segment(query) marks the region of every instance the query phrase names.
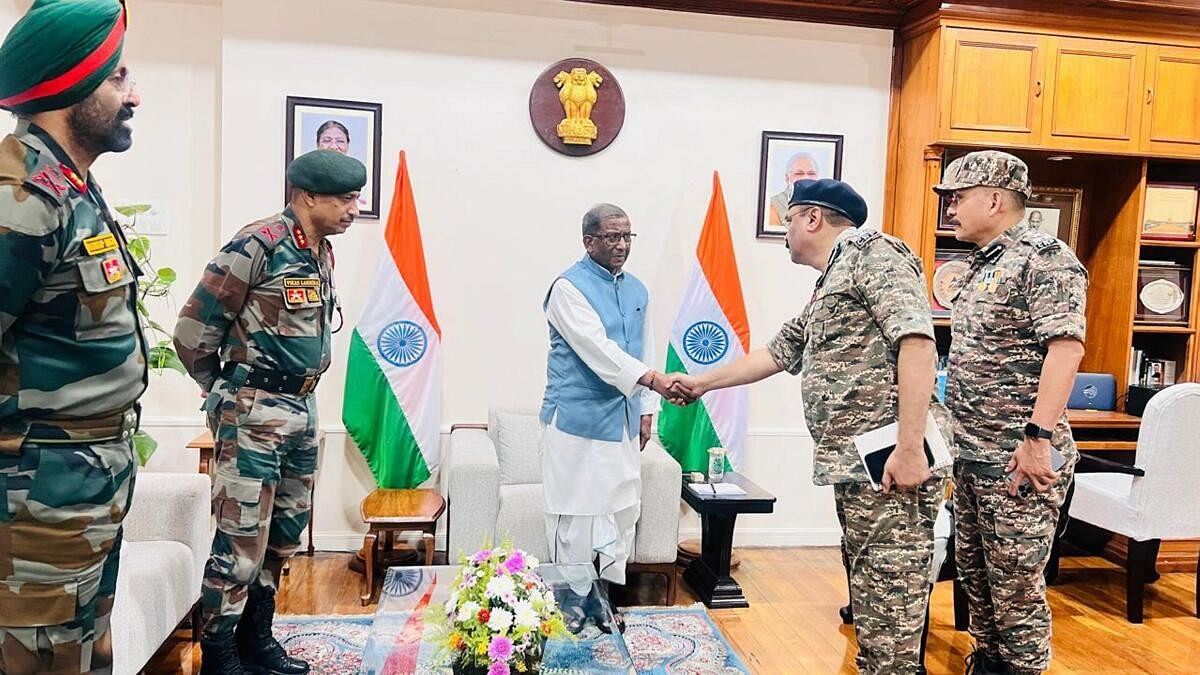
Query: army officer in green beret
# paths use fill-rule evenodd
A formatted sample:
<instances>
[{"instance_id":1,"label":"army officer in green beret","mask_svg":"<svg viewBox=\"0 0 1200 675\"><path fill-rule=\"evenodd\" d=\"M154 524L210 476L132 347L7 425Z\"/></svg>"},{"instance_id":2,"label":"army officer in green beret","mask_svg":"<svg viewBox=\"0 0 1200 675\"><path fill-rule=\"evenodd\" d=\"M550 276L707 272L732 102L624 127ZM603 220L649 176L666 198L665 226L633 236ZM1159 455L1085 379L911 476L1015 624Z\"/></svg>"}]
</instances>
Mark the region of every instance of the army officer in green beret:
<instances>
[{"instance_id":1,"label":"army officer in green beret","mask_svg":"<svg viewBox=\"0 0 1200 675\"><path fill-rule=\"evenodd\" d=\"M120 556L122 524L130 503L136 464L130 440L137 424L136 402L147 386L148 349L135 311L138 271L90 168L103 153L127 151L132 143L131 117L141 101L122 56L126 24L125 5L117 0L36 0L0 45L0 107L18 117L15 130L0 141L0 674L110 672L113 646L109 630Z\"/></svg>"},{"instance_id":2,"label":"army officer in green beret","mask_svg":"<svg viewBox=\"0 0 1200 675\"><path fill-rule=\"evenodd\" d=\"M283 212L244 227L216 254L181 311L173 341L180 358L201 389L208 424L217 445L212 507L218 525L205 571L201 599L203 615L202 673L238 674L243 672L300 675L309 671L307 662L290 657L271 634L275 593L284 562L296 551L310 515L310 495L317 458L317 415L314 389L330 363L331 324L339 310L333 282L333 254L327 237L347 231L358 214L358 196L366 181L366 168L358 160L331 150L314 150L295 159L286 170L291 189L290 202Z\"/></svg>"}]
</instances>

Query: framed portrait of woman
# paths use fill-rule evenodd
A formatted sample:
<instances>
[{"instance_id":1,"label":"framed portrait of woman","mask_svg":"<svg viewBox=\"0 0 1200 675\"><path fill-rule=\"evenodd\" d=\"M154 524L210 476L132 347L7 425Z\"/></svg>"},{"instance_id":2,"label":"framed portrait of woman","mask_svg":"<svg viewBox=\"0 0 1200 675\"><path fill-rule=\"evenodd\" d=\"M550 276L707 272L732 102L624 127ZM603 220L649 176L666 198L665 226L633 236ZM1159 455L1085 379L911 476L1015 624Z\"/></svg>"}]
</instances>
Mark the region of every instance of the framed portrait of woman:
<instances>
[{"instance_id":1,"label":"framed portrait of woman","mask_svg":"<svg viewBox=\"0 0 1200 675\"><path fill-rule=\"evenodd\" d=\"M367 182L359 196L359 212L362 217L379 217L379 194L382 104L329 99L297 97L289 96L286 100L286 140L285 167L296 157L315 149L331 150L354 157L367 167ZM285 181L285 202L290 188Z\"/></svg>"}]
</instances>

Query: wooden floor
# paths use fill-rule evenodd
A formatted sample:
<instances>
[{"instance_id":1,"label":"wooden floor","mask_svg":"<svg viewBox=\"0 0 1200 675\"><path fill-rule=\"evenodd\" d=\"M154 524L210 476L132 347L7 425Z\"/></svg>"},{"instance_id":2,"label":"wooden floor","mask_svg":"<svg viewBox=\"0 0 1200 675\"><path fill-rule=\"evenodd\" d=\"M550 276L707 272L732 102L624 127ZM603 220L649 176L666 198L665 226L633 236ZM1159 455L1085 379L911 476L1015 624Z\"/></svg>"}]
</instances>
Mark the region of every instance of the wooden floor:
<instances>
[{"instance_id":1,"label":"wooden floor","mask_svg":"<svg viewBox=\"0 0 1200 675\"><path fill-rule=\"evenodd\" d=\"M1132 625L1125 621L1123 573L1117 566L1096 557L1065 557L1058 583L1050 589L1050 597L1054 618L1054 663L1050 673L1075 674L1195 673L1200 669L1200 619L1195 617L1194 575L1169 573L1147 589L1145 624ZM852 628L840 624L836 609L846 601L845 581L837 549L806 548L802 549L738 549L743 562L735 576L743 586L751 606L747 609L710 611L710 615L754 673L852 673L855 648ZM361 576L347 569L350 554L318 553L314 558L296 557L279 595L279 614L357 614L374 612L374 606L362 607L359 602ZM939 583L932 600L932 625L926 665L930 674L963 673L963 656L971 650L968 635L953 630L950 583ZM145 672L151 675L170 673L198 673L198 649L181 639L166 644ZM615 599L619 605L652 604L664 598L662 579L647 575L633 580L630 588L620 589ZM682 584L676 602L685 605L697 601Z\"/></svg>"}]
</instances>

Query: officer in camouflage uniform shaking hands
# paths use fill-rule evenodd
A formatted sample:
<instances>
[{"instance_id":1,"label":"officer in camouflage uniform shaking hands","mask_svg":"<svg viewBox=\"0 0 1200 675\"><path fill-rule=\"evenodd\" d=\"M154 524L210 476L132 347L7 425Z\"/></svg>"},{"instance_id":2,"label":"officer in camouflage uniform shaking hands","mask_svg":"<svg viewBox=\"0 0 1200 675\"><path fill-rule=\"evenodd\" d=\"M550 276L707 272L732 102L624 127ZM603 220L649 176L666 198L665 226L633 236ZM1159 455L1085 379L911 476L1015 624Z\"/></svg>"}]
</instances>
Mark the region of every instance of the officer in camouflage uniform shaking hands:
<instances>
[{"instance_id":1,"label":"officer in camouflage uniform shaking hands","mask_svg":"<svg viewBox=\"0 0 1200 675\"><path fill-rule=\"evenodd\" d=\"M136 313L138 269L89 169L101 154L130 149L133 135L128 122L140 100L122 56L126 22L124 3L113 0L36 0L0 45L0 107L17 115L16 129L0 141L0 673L111 673L113 656L109 623L115 594L123 520L130 504L136 464L130 439L138 424L135 404L147 385L148 350Z\"/></svg>"},{"instance_id":2,"label":"officer in camouflage uniform shaking hands","mask_svg":"<svg viewBox=\"0 0 1200 675\"><path fill-rule=\"evenodd\" d=\"M204 393L207 423L214 436L217 455L212 505L218 526L205 572L201 601L204 621L202 673L272 673L298 675L309 672L308 663L289 657L271 633L277 584L284 563L295 551L310 514L310 494L317 457L317 417L314 387L330 362L331 325L338 307L333 282L333 255L327 236L344 233L358 214L358 195L366 180L366 168L357 160L330 150L315 150L293 160L286 173L292 188L290 204L282 213L246 226L208 263L201 281L184 306L175 331L175 345L181 359Z\"/></svg>"}]
</instances>

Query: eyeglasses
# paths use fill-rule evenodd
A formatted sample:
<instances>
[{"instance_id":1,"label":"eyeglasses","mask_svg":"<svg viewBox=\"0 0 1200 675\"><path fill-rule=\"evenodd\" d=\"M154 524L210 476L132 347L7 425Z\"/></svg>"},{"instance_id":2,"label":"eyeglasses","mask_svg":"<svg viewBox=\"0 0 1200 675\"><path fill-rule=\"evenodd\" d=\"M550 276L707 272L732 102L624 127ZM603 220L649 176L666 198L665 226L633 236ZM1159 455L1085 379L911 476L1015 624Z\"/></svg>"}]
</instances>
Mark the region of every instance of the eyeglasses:
<instances>
[{"instance_id":1,"label":"eyeglasses","mask_svg":"<svg viewBox=\"0 0 1200 675\"><path fill-rule=\"evenodd\" d=\"M136 86L136 81L129 74L127 70L122 68L106 79L122 94L129 94Z\"/></svg>"},{"instance_id":2,"label":"eyeglasses","mask_svg":"<svg viewBox=\"0 0 1200 675\"><path fill-rule=\"evenodd\" d=\"M638 236L634 233L628 232L626 233L609 233L601 235L587 235L594 238L603 240L608 246L613 246L622 241L630 243Z\"/></svg>"},{"instance_id":3,"label":"eyeglasses","mask_svg":"<svg viewBox=\"0 0 1200 675\"><path fill-rule=\"evenodd\" d=\"M967 199L973 193L970 188L963 190L947 193L944 198L948 205L958 205Z\"/></svg>"}]
</instances>

